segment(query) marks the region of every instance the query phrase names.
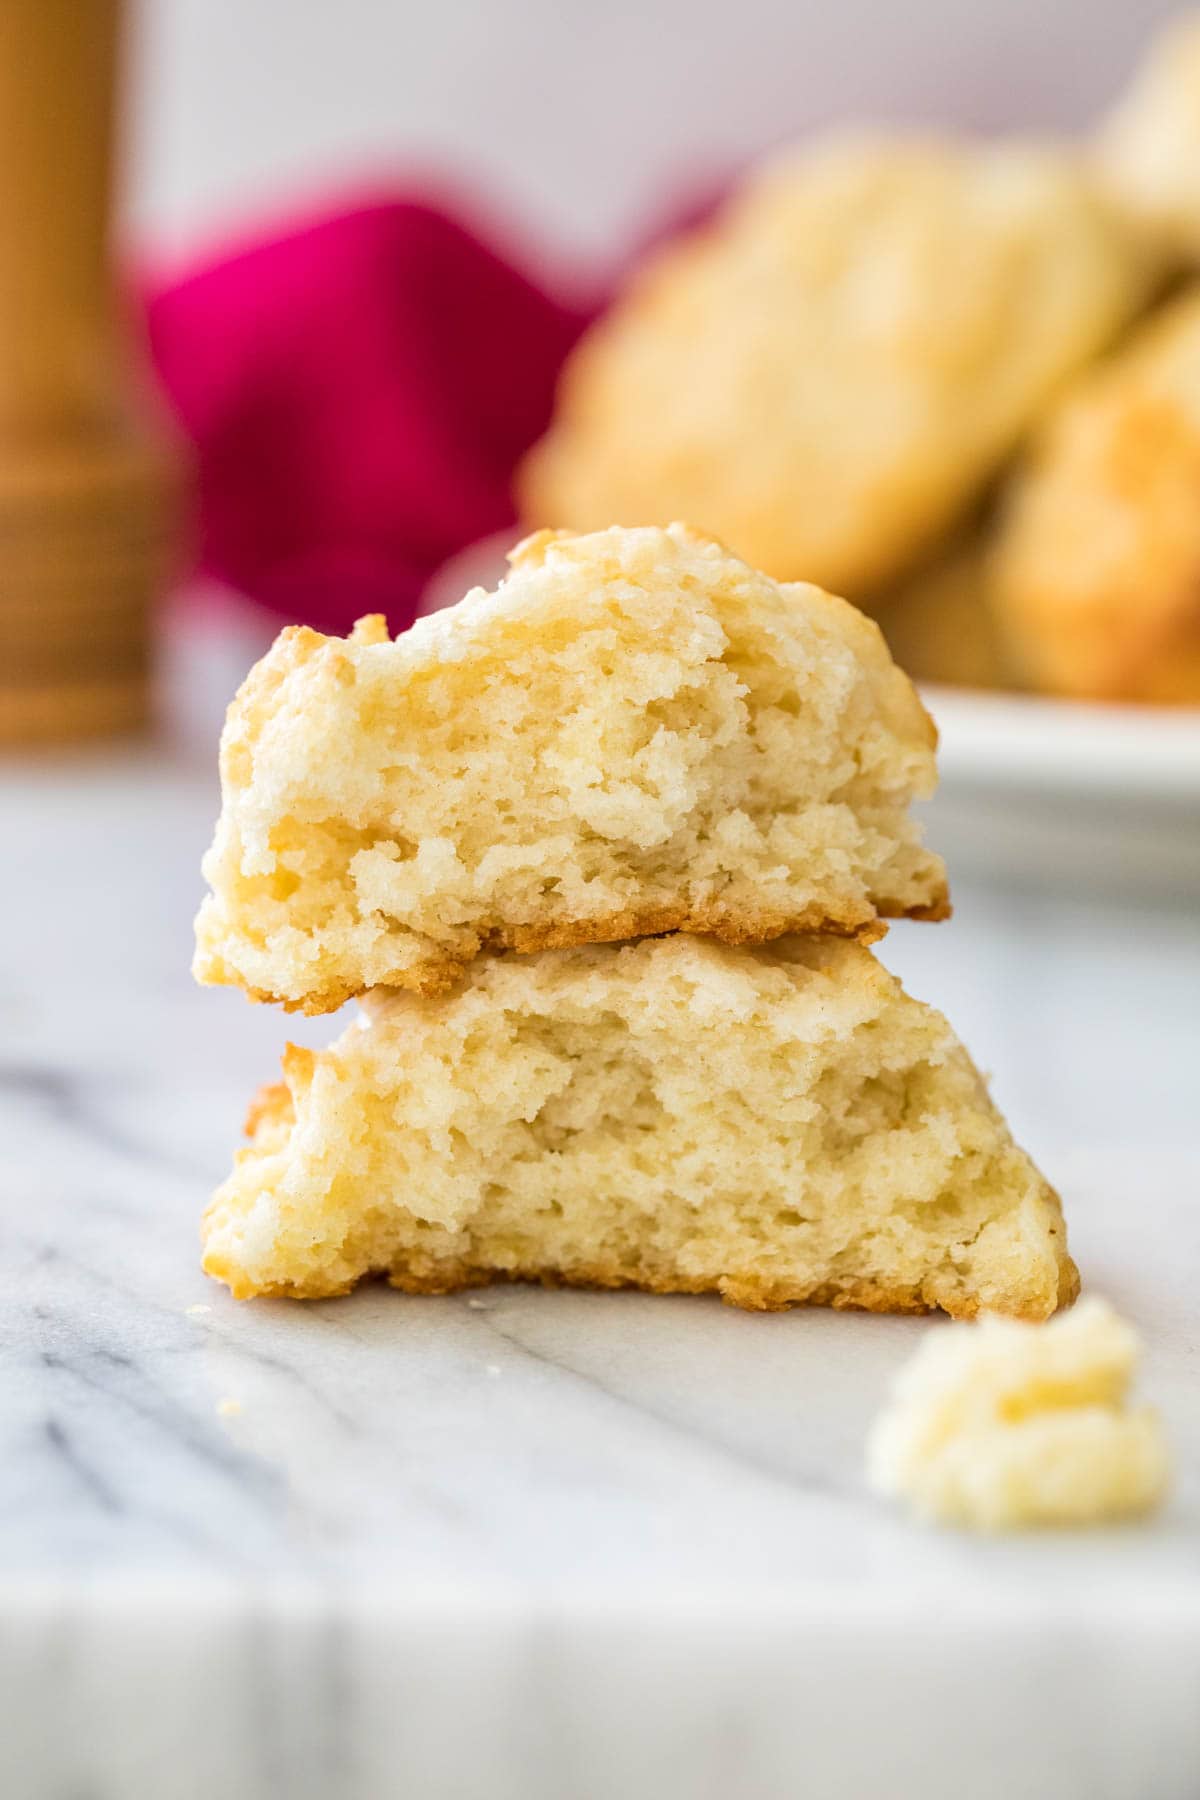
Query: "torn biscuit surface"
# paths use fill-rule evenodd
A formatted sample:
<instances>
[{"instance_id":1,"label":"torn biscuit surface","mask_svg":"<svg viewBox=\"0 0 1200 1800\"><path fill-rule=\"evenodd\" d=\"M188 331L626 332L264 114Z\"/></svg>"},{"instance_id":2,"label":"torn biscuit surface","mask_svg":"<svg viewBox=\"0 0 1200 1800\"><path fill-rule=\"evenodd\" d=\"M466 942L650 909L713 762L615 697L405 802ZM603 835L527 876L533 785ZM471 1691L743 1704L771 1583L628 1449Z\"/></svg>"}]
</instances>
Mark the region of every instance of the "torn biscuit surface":
<instances>
[{"instance_id":1,"label":"torn biscuit surface","mask_svg":"<svg viewBox=\"0 0 1200 1800\"><path fill-rule=\"evenodd\" d=\"M771 582L710 539L678 528L606 530L587 537L542 533L517 551L511 575L495 594L476 593L391 642L379 620L363 621L347 641L291 628L250 675L231 708L222 743L222 814L203 868L211 889L197 920L196 976L307 1012L324 1012L375 986L443 992L481 952L559 947L681 929L738 944L813 929L871 937L886 917L942 918L948 910L944 864L924 846L909 807L935 787L934 728L871 620L818 588Z\"/></svg>"},{"instance_id":2,"label":"torn biscuit surface","mask_svg":"<svg viewBox=\"0 0 1200 1800\"><path fill-rule=\"evenodd\" d=\"M719 1295L746 1308L777 1308L803 1303L973 1316L981 1307L1040 1319L1074 1296L1076 1279L1057 1198L1010 1136L970 1059L939 1014L912 1000L862 945L827 937L792 937L761 947L729 947L682 935L477 961L454 993L434 999L377 991L366 998L367 1018L326 1051L289 1050L282 1083L259 1096L247 1121L252 1138L204 1219L205 1267L238 1294L337 1295L373 1273L410 1292L438 1293L499 1278Z\"/></svg>"}]
</instances>

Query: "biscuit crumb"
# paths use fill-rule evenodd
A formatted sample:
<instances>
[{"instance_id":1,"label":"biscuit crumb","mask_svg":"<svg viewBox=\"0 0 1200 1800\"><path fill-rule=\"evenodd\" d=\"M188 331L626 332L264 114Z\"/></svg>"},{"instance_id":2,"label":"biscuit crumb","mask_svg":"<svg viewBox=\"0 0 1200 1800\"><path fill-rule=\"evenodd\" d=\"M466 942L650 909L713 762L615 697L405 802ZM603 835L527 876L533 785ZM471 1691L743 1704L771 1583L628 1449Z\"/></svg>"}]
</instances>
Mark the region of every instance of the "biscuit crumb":
<instances>
[{"instance_id":1,"label":"biscuit crumb","mask_svg":"<svg viewBox=\"0 0 1200 1800\"><path fill-rule=\"evenodd\" d=\"M525 522L587 529L614 520L692 518L777 579L813 580L859 600L918 568L984 489L1064 380L1104 350L1144 302L1148 263L1137 232L1073 154L1044 146L885 134L834 134L767 159L702 230L678 236L651 257L569 356L558 385L553 422L517 471L518 508Z\"/></svg>"},{"instance_id":2,"label":"biscuit crumb","mask_svg":"<svg viewBox=\"0 0 1200 1800\"><path fill-rule=\"evenodd\" d=\"M185 1316L192 1318L197 1318L205 1316L211 1313L212 1309L210 1305L201 1303L197 1303L189 1306L185 1309Z\"/></svg>"},{"instance_id":3,"label":"biscuit crumb","mask_svg":"<svg viewBox=\"0 0 1200 1800\"><path fill-rule=\"evenodd\" d=\"M223 1417L232 1417L242 1414L242 1403L233 1397L225 1397L218 1401L216 1408L217 1413Z\"/></svg>"},{"instance_id":4,"label":"biscuit crumb","mask_svg":"<svg viewBox=\"0 0 1200 1800\"><path fill-rule=\"evenodd\" d=\"M1129 1408L1128 1393L1140 1347L1135 1331L1103 1299L1087 1299L1059 1320L1036 1325L988 1316L974 1326L932 1334L898 1375L892 1404L876 1423L868 1445L868 1477L875 1491L907 1501L920 1518L983 1531L1106 1523L1147 1514L1161 1502L1168 1486L1169 1458L1158 1415L1150 1408Z\"/></svg>"}]
</instances>

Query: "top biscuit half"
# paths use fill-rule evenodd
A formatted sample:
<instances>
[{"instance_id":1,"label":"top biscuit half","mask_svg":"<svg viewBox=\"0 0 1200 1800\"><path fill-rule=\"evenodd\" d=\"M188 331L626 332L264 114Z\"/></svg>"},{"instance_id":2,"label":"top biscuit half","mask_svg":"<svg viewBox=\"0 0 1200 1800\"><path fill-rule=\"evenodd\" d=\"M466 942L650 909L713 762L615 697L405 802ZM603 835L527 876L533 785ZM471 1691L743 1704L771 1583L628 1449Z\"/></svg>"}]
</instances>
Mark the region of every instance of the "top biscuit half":
<instances>
[{"instance_id":1,"label":"top biscuit half","mask_svg":"<svg viewBox=\"0 0 1200 1800\"><path fill-rule=\"evenodd\" d=\"M926 849L908 807L934 790L936 733L906 676L893 664L877 627L847 603L806 584L783 585L757 573L718 544L677 526L534 536L513 553L511 574L492 595L479 590L391 642L381 618L361 620L347 640L289 627L248 677L230 709L221 747L223 808L203 870L211 888L197 920L196 978L313 1014L377 986L432 994L450 986L480 952L566 946L684 930L738 944L812 930L871 938L885 917L943 918L949 910L943 861Z\"/></svg>"}]
</instances>

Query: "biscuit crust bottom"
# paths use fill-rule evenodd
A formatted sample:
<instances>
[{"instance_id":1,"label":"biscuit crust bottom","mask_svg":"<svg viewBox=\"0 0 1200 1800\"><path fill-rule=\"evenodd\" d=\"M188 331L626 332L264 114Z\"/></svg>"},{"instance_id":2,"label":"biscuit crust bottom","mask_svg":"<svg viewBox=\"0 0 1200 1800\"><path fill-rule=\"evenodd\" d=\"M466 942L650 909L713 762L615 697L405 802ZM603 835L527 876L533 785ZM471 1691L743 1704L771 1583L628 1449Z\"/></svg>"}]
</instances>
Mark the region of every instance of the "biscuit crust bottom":
<instances>
[{"instance_id":1,"label":"biscuit crust bottom","mask_svg":"<svg viewBox=\"0 0 1200 1800\"><path fill-rule=\"evenodd\" d=\"M804 1291L785 1282L767 1283L752 1275L728 1275L708 1280L651 1273L614 1260L566 1269L527 1267L499 1270L462 1259L374 1272L368 1279L385 1277L389 1285L411 1295L437 1296L500 1283L532 1282L545 1288L630 1289L661 1295L718 1293L725 1303L749 1311L784 1311L803 1305L879 1313L926 1314L940 1309L956 1319L973 1319L981 1312L978 1297L970 1293L931 1295L927 1285L897 1286L866 1278L826 1282ZM227 1284L235 1298L270 1297L308 1300L340 1297L362 1283L310 1288L283 1283L257 1287L223 1258L210 1254L204 1258L205 1272ZM1040 1320L1077 1299L1080 1283L1076 1266L1064 1250L1060 1265L1057 1295L1048 1306L1014 1295L1012 1306L990 1308L1016 1318Z\"/></svg>"},{"instance_id":2,"label":"biscuit crust bottom","mask_svg":"<svg viewBox=\"0 0 1200 1800\"><path fill-rule=\"evenodd\" d=\"M407 969L396 970L370 986L394 988L430 999L453 991L478 954L531 954L541 950L615 943L676 933L711 938L731 946L768 943L793 934L823 933L871 945L886 936L888 919L904 918L937 923L952 917L949 890L944 884L928 903L908 905L885 901L869 913L848 910L834 916L823 907L809 907L798 913L717 906L632 908L602 916L485 928L457 953L433 954ZM279 1006L286 1012L318 1016L333 1012L369 991L366 984L333 980L297 998L243 985L248 1000ZM225 977L197 966L200 980L242 986L235 973Z\"/></svg>"}]
</instances>

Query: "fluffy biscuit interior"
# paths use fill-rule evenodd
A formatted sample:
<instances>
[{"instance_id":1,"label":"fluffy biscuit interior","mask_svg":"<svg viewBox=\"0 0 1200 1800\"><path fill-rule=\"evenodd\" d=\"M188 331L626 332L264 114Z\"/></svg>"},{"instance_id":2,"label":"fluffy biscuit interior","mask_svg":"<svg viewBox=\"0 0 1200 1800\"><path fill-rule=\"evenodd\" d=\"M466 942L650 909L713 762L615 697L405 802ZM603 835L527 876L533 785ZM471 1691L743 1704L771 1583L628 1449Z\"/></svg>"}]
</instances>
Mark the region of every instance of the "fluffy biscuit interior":
<instances>
[{"instance_id":1,"label":"fluffy biscuit interior","mask_svg":"<svg viewBox=\"0 0 1200 1800\"><path fill-rule=\"evenodd\" d=\"M1014 661L1034 686L1075 696L1192 704L1200 699L1200 288L1193 283L1135 331L1114 354L1066 389L1017 476L998 524L990 560L989 595Z\"/></svg>"},{"instance_id":2,"label":"fluffy biscuit interior","mask_svg":"<svg viewBox=\"0 0 1200 1800\"><path fill-rule=\"evenodd\" d=\"M939 1014L913 1001L863 946L819 936L736 950L680 935L638 943L479 961L457 993L439 999L370 995L370 1019L321 1055L290 1051L284 1087L269 1090L251 1121L252 1141L206 1216L206 1267L238 1293L334 1294L375 1270L415 1290L438 1291L497 1275L693 1291L712 1289L747 1307L811 1301L971 1314L982 1306L1041 1318L1074 1292L1058 1201L1010 1136L969 1058Z\"/></svg>"},{"instance_id":3,"label":"fluffy biscuit interior","mask_svg":"<svg viewBox=\"0 0 1200 1800\"><path fill-rule=\"evenodd\" d=\"M197 975L319 1012L377 984L436 990L484 947L526 949L685 928L751 941L818 926L858 933L881 915L945 912L945 873L907 809L935 785L934 729L874 625L850 606L814 588L770 582L711 541L677 527L531 539L497 594L478 593L391 642L380 621L363 621L349 641L293 629L252 673L231 710L222 745L223 810L204 871L213 891L198 919Z\"/></svg>"}]
</instances>

